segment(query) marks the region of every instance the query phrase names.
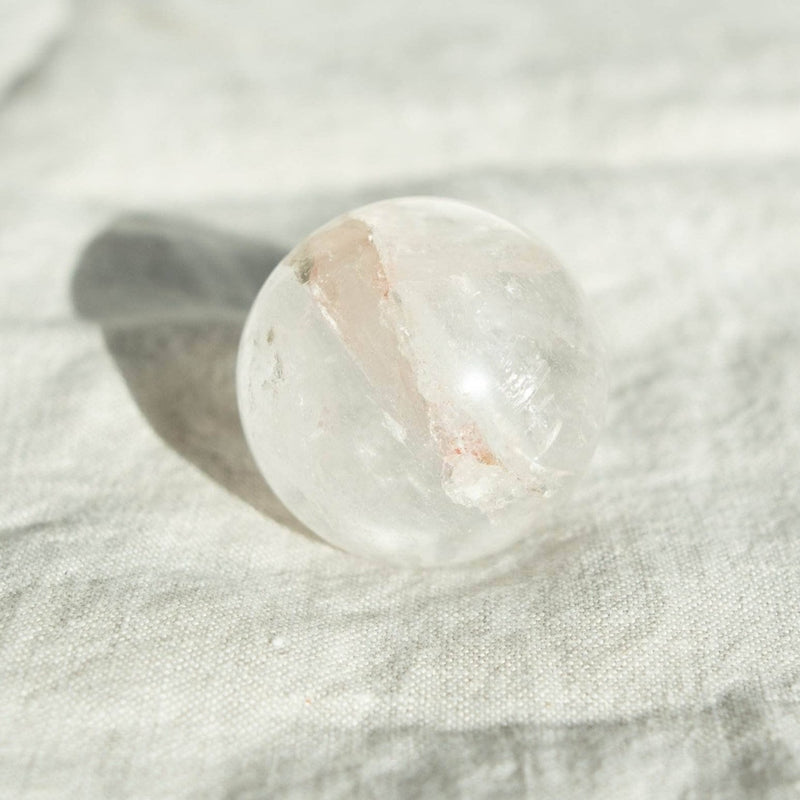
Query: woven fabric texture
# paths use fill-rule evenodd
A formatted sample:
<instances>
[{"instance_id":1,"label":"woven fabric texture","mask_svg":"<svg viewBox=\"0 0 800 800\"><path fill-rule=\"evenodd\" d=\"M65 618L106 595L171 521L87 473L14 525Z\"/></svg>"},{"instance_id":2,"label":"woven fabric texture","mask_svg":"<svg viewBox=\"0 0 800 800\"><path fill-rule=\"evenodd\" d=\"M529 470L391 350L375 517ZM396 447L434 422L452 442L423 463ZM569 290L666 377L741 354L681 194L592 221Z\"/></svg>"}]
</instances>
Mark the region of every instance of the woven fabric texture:
<instances>
[{"instance_id":1,"label":"woven fabric texture","mask_svg":"<svg viewBox=\"0 0 800 800\"><path fill-rule=\"evenodd\" d=\"M791 798L800 795L800 20L796 2L539 2L459 3L161 0L81 0L71 5L0 0L0 43L11 39L2 20L16 19L13 58L0 59L0 596L0 796L11 798L569 798ZM255 472L234 406L233 365L244 314L267 273L297 240L334 215L374 199L408 194L449 195L480 205L531 230L555 250L585 288L606 338L612 380L608 426L588 476L541 535L487 563L419 573L382 567L339 552L299 528Z\"/></svg>"}]
</instances>

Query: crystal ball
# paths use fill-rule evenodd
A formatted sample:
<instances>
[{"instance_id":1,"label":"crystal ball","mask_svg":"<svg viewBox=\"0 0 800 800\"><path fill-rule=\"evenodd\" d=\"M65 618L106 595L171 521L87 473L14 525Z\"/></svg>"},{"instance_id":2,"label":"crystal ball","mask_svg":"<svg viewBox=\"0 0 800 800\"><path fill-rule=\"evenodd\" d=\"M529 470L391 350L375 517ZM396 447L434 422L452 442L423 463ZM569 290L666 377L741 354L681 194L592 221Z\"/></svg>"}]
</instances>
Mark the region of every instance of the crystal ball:
<instances>
[{"instance_id":1,"label":"crystal ball","mask_svg":"<svg viewBox=\"0 0 800 800\"><path fill-rule=\"evenodd\" d=\"M237 363L237 395L244 432L256 462L269 485L295 517L328 542L353 553L404 566L429 566L468 561L492 554L535 532L546 511L569 491L590 460L603 419L606 391L601 345L580 290L548 249L511 223L464 203L432 196L384 200L344 214L308 235L272 271L252 306L242 334Z\"/></svg>"}]
</instances>

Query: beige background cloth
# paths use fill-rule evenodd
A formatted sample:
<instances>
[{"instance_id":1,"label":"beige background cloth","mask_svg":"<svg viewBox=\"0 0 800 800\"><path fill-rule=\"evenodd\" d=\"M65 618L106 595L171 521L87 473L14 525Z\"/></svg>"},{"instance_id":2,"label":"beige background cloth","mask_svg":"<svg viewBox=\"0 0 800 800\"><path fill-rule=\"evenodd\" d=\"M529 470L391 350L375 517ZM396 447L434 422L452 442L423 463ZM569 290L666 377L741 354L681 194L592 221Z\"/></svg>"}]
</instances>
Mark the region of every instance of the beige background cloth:
<instances>
[{"instance_id":1,"label":"beige background cloth","mask_svg":"<svg viewBox=\"0 0 800 800\"><path fill-rule=\"evenodd\" d=\"M162 0L0 1L0 61L0 758L0 796L11 798L683 798L788 798L800 795L800 17L796 2L460 3ZM334 550L297 527L255 472L237 422L231 372L243 315L267 272L296 240L333 215L374 198L412 193L446 194L476 203L528 227L557 251L586 289L607 339L612 385L608 430L582 487L540 537L478 566L427 572L395 571Z\"/></svg>"}]
</instances>

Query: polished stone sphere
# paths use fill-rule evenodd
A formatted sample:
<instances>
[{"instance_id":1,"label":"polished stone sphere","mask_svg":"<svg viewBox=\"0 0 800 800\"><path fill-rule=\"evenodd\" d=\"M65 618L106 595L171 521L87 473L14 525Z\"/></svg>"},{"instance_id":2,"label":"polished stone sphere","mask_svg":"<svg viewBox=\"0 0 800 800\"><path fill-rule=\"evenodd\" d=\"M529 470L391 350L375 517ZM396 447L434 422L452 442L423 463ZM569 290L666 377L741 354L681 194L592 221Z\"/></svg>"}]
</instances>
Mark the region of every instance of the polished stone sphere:
<instances>
[{"instance_id":1,"label":"polished stone sphere","mask_svg":"<svg viewBox=\"0 0 800 800\"><path fill-rule=\"evenodd\" d=\"M340 216L308 236L274 269L254 302L242 334L237 367L238 402L246 438L264 478L291 512L319 536L353 553L407 566L428 566L472 560L498 551L532 533L546 510L569 491L590 460L603 419L606 391L602 352L582 294L553 255L523 231L496 216L452 199L414 197L380 201Z\"/></svg>"}]
</instances>

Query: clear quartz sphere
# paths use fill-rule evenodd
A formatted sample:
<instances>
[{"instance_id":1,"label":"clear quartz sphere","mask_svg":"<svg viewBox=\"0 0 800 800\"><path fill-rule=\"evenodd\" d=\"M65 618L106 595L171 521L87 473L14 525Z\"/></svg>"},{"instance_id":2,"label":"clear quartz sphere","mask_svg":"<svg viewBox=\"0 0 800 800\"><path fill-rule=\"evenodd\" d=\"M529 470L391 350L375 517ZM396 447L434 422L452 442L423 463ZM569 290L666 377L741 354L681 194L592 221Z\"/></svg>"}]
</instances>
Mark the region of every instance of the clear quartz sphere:
<instances>
[{"instance_id":1,"label":"clear quartz sphere","mask_svg":"<svg viewBox=\"0 0 800 800\"><path fill-rule=\"evenodd\" d=\"M413 197L380 201L335 218L297 245L269 276L252 307L242 335L237 366L237 393L243 427L255 460L272 489L298 519L327 541L354 553L406 566L428 566L472 560L499 551L530 533L547 508L568 492L591 458L604 415L606 391L602 351L582 294L552 254L523 231L494 215L451 199Z\"/></svg>"}]
</instances>

